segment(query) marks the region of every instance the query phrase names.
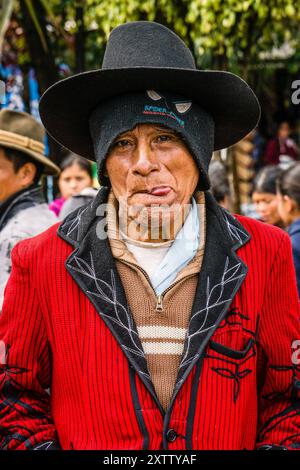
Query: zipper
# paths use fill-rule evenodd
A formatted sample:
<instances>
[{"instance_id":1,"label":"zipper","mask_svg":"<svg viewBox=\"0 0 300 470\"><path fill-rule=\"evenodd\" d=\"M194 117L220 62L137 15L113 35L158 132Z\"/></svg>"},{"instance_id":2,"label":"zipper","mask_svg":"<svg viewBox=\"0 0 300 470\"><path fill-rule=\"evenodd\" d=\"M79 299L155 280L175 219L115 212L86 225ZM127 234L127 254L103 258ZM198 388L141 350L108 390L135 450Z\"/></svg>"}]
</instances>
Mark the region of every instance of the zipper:
<instances>
[{"instance_id":1,"label":"zipper","mask_svg":"<svg viewBox=\"0 0 300 470\"><path fill-rule=\"evenodd\" d=\"M153 292L156 299L156 305L155 310L158 312L162 312L164 311L163 300L164 297L167 292L172 289L175 285L179 283L184 279L186 279L196 274L194 273L189 275L184 278L174 282L169 287L164 290L161 294L157 295L153 287L150 279L149 276L145 270L139 266L133 263L119 259L119 261L123 263L138 269L139 270L143 273L147 280Z\"/></svg>"},{"instance_id":2,"label":"zipper","mask_svg":"<svg viewBox=\"0 0 300 470\"><path fill-rule=\"evenodd\" d=\"M163 311L163 298L162 294L158 295L157 298L156 309L154 310L161 312Z\"/></svg>"}]
</instances>

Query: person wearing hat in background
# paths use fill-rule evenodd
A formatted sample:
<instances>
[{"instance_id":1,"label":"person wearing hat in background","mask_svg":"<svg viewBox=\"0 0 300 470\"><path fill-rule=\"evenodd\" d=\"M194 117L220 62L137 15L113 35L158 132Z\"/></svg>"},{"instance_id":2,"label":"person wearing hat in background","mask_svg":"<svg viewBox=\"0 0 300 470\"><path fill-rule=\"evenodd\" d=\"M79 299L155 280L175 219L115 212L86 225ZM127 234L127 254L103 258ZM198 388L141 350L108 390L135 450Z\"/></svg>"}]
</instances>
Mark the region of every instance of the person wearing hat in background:
<instances>
[{"instance_id":1,"label":"person wearing hat in background","mask_svg":"<svg viewBox=\"0 0 300 470\"><path fill-rule=\"evenodd\" d=\"M67 216L64 221L36 237L20 243L13 251L13 269L8 285L0 325L0 339L6 347L5 365L0 381L0 424L3 431L1 443L3 449L125 449L129 450L242 449L297 448L300 444L299 370L292 360L293 341L300 337L298 296L289 236L281 230L241 216L235 217L218 205L209 191L208 167L213 151L232 145L250 132L259 119L260 109L256 96L243 80L229 72L197 70L192 54L178 36L162 25L151 22L135 22L122 25L113 30L109 38L101 70L79 74L57 83L45 92L40 103L41 118L48 132L69 150L97 161L101 188L93 202ZM44 391L51 383L51 401Z\"/></svg>"},{"instance_id":2,"label":"person wearing hat in background","mask_svg":"<svg viewBox=\"0 0 300 470\"><path fill-rule=\"evenodd\" d=\"M56 175L59 171L58 167L44 155L44 141L45 133L42 125L37 122L33 117L26 113L3 108L0 112L0 313L2 306L5 286L11 270L11 250L18 241L34 236L45 230L57 221L54 215L48 208L40 187L38 185L40 178L42 174Z\"/></svg>"}]
</instances>

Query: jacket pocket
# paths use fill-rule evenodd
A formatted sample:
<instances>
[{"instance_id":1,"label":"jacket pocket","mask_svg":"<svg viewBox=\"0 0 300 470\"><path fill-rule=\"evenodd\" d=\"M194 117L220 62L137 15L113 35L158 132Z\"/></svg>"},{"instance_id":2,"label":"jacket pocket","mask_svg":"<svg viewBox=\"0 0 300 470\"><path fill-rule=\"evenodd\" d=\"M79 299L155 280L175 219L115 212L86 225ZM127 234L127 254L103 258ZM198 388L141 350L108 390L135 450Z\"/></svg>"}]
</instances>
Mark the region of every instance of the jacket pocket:
<instances>
[{"instance_id":1,"label":"jacket pocket","mask_svg":"<svg viewBox=\"0 0 300 470\"><path fill-rule=\"evenodd\" d=\"M255 337L241 329L231 329L227 333L217 336L217 341L210 340L206 351L205 357L207 367L213 372L212 380L216 380L219 388L223 390L232 390L232 397L235 404L237 402L242 386L247 388L255 386L256 357L257 355Z\"/></svg>"},{"instance_id":2,"label":"jacket pocket","mask_svg":"<svg viewBox=\"0 0 300 470\"><path fill-rule=\"evenodd\" d=\"M216 329L209 342L208 347L208 353L214 356L227 358L238 361L245 359L254 354L255 354L259 322L259 317L257 317L255 328L251 328L247 321L239 322L228 322Z\"/></svg>"},{"instance_id":3,"label":"jacket pocket","mask_svg":"<svg viewBox=\"0 0 300 470\"><path fill-rule=\"evenodd\" d=\"M224 344L217 342L211 340L209 344L210 348L221 355L225 356L232 359L243 359L247 356L255 342L253 338L249 338L246 342L245 346L240 350L229 347L224 345Z\"/></svg>"}]
</instances>

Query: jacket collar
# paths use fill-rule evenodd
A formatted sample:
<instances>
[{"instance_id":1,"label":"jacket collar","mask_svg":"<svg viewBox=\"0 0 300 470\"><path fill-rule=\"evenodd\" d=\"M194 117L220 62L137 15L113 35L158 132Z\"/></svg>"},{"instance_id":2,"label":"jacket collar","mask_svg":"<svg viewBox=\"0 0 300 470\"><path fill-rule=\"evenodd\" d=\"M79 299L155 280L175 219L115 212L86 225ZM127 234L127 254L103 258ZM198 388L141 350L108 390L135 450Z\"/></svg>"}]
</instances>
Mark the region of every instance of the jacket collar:
<instances>
[{"instance_id":1,"label":"jacket collar","mask_svg":"<svg viewBox=\"0 0 300 470\"><path fill-rule=\"evenodd\" d=\"M18 213L18 212L34 205L43 203L45 200L41 192L41 188L35 185L29 187L17 192L5 200L0 206L0 230L2 230L9 220Z\"/></svg>"},{"instance_id":2,"label":"jacket collar","mask_svg":"<svg viewBox=\"0 0 300 470\"><path fill-rule=\"evenodd\" d=\"M100 236L106 223L106 204L109 192L108 188L102 188L92 203L79 209L68 216L58 228L58 235L76 248L65 262L66 268L76 282L93 304L99 314L118 342L129 362L152 395L162 412L162 408L158 400L150 377L144 352L126 298L111 250L108 238ZM206 242L201 270L199 275L184 351L179 369L171 406L179 390L195 364L203 355L204 350L211 336L223 319L233 299L245 278L248 268L235 252L250 240L250 235L240 223L228 212L218 206L211 194L206 192Z\"/></svg>"}]
</instances>

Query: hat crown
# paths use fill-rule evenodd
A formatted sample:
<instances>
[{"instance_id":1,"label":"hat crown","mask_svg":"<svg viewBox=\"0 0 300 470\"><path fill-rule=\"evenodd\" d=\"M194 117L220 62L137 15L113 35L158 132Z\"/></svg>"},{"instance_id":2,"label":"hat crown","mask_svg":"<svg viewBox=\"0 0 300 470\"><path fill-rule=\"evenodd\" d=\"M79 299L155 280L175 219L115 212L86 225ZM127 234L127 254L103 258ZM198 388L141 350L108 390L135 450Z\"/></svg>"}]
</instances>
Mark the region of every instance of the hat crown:
<instances>
[{"instance_id":1,"label":"hat crown","mask_svg":"<svg viewBox=\"0 0 300 470\"><path fill-rule=\"evenodd\" d=\"M59 174L60 170L50 159L45 156L45 132L44 128L34 117L27 113L13 110L5 108L5 109L0 110L0 147L17 150L28 156L32 159L37 161L44 165L44 174L54 175Z\"/></svg>"},{"instance_id":2,"label":"hat crown","mask_svg":"<svg viewBox=\"0 0 300 470\"><path fill-rule=\"evenodd\" d=\"M191 52L182 40L174 33L166 27L158 23L145 21L139 21L137 22L131 22L118 26L112 31L108 41L103 60L102 69L112 69L138 67L155 68L171 68L196 69L195 61Z\"/></svg>"},{"instance_id":3,"label":"hat crown","mask_svg":"<svg viewBox=\"0 0 300 470\"><path fill-rule=\"evenodd\" d=\"M44 143L45 132L43 126L33 117L27 113L8 109L2 109L0 112L0 130L6 131Z\"/></svg>"}]
</instances>

